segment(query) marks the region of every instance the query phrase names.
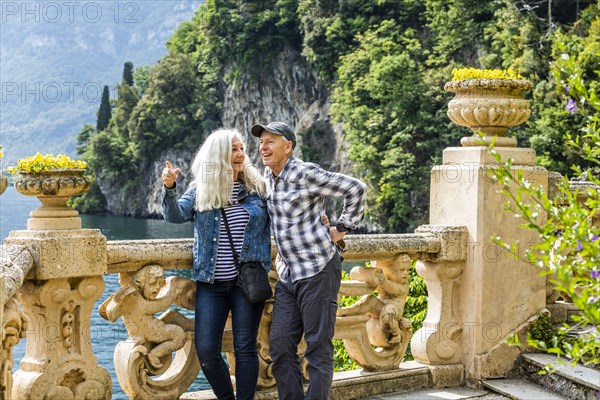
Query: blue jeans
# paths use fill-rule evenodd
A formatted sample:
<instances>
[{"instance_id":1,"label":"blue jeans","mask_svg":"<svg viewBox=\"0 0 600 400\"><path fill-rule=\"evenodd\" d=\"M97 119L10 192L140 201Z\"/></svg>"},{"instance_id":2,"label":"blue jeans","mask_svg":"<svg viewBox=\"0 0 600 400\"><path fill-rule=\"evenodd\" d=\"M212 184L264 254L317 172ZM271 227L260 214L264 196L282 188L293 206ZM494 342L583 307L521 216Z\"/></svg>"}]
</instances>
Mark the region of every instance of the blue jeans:
<instances>
[{"instance_id":1,"label":"blue jeans","mask_svg":"<svg viewBox=\"0 0 600 400\"><path fill-rule=\"evenodd\" d=\"M234 348L236 364L236 383L238 400L252 400L255 393L259 370L259 365L257 347L257 334L265 302L257 303L251 303L245 300L241 291L234 280L218 282L212 284L196 281L195 331L195 344L202 369L218 400L229 400L235 398L228 368L222 356L222 338L225 325L229 313L231 310Z\"/></svg>"}]
</instances>

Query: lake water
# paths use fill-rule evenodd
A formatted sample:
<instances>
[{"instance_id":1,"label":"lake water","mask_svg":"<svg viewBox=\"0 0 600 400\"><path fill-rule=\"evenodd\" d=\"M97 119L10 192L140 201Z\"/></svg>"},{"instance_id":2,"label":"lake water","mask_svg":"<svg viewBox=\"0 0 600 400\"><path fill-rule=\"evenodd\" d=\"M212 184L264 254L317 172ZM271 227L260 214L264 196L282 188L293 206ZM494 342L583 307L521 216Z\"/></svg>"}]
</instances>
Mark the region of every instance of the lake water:
<instances>
[{"instance_id":1,"label":"lake water","mask_svg":"<svg viewBox=\"0 0 600 400\"><path fill-rule=\"evenodd\" d=\"M179 238L193 237L193 229L191 223L181 225L167 223L161 220L153 220L111 216L81 215L83 228L89 228L100 229L109 240ZM126 330L121 320L113 324L100 317L97 310L98 306L111 294L120 288L117 274L109 274L104 276L106 284L105 290L101 298L96 302L96 306L92 316L92 345L94 353L98 358L98 363L109 371L113 382L113 399L122 400L128 399L119 386L114 370L113 356L115 347L118 342L127 339ZM25 196L16 192L13 187L9 187L0 197L0 240L4 240L12 230L25 230L29 212L38 207L39 201L34 197ZM25 339L14 348L15 365L13 371L19 369L19 361L23 358L25 350ZM194 384L190 387L189 391L205 390L209 387L201 371ZM193 318L193 312L185 310L188 318Z\"/></svg>"}]
</instances>

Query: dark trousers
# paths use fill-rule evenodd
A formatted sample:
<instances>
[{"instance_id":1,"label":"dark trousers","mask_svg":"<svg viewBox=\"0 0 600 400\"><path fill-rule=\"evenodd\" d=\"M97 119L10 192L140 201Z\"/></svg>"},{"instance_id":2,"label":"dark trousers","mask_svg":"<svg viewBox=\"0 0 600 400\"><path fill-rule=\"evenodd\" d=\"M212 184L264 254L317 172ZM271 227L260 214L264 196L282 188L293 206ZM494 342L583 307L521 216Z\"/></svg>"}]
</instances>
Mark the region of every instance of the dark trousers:
<instances>
[{"instance_id":1,"label":"dark trousers","mask_svg":"<svg viewBox=\"0 0 600 400\"><path fill-rule=\"evenodd\" d=\"M241 291L234 280L212 284L197 282L195 317L195 344L202 369L217 398L221 400L231 400L235 399L228 368L221 353L223 332L229 312L231 309L234 350L236 365L236 392L238 400L252 400L255 393L259 370L259 365L257 347L257 335L263 309L265 303L251 303L245 300Z\"/></svg>"},{"instance_id":2,"label":"dark trousers","mask_svg":"<svg viewBox=\"0 0 600 400\"><path fill-rule=\"evenodd\" d=\"M276 381L280 400L325 400L329 398L333 376L333 347L332 340L334 333L337 307L337 297L341 281L341 259L338 252L317 275L293 283L278 281L276 285L270 341L270 353L273 361L272 372ZM307 345L305 356L308 362L308 370L310 382L306 397L303 390L301 368L297 351L303 332Z\"/></svg>"}]
</instances>

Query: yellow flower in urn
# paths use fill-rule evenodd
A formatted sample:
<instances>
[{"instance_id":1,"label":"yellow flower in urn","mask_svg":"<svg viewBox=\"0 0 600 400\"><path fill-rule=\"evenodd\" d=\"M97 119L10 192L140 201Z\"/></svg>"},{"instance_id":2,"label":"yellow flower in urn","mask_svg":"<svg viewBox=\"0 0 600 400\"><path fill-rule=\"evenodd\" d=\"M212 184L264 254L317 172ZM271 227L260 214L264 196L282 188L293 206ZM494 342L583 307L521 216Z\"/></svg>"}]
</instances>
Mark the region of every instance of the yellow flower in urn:
<instances>
[{"instance_id":1,"label":"yellow flower in urn","mask_svg":"<svg viewBox=\"0 0 600 400\"><path fill-rule=\"evenodd\" d=\"M524 98L523 93L533 88L533 84L512 70L497 70L470 68L453 69L453 80L445 84L444 90L457 94L448 104L448 116L453 123L470 128L474 134L469 137L463 137L460 142L464 146L474 146L482 144L478 133L483 133L483 143L489 143L495 140L495 145L499 147L516 147L516 139L504 136L509 127L517 126L525 122L531 114L529 101Z\"/></svg>"},{"instance_id":2,"label":"yellow flower in urn","mask_svg":"<svg viewBox=\"0 0 600 400\"><path fill-rule=\"evenodd\" d=\"M8 169L11 174L22 173L37 173L49 171L64 170L69 170L73 169L78 170L85 170L88 164L84 161L78 160L73 160L68 156L60 154L56 156L56 157L50 154L43 155L38 152L34 156L18 160L17 167L9 167Z\"/></svg>"},{"instance_id":3,"label":"yellow flower in urn","mask_svg":"<svg viewBox=\"0 0 600 400\"><path fill-rule=\"evenodd\" d=\"M87 165L84 161L72 159L68 156L60 154L56 156L49 154L43 155L38 152L34 156L21 159L17 162L17 166L8 168L11 174L19 173L22 177L15 182L15 188L19 193L30 196L35 196L41 201L42 205L30 213L31 217L28 221L28 229L80 229L81 221L77 218L78 212L67 206L69 197L87 192L91 186L91 181L88 177L84 176Z\"/></svg>"},{"instance_id":4,"label":"yellow flower in urn","mask_svg":"<svg viewBox=\"0 0 600 400\"><path fill-rule=\"evenodd\" d=\"M452 72L453 76L452 81L457 81L473 79L504 79L502 80L511 79L511 80L518 79L524 79L521 75L516 73L510 69L507 70L491 69L463 68L459 69L454 68Z\"/></svg>"}]
</instances>

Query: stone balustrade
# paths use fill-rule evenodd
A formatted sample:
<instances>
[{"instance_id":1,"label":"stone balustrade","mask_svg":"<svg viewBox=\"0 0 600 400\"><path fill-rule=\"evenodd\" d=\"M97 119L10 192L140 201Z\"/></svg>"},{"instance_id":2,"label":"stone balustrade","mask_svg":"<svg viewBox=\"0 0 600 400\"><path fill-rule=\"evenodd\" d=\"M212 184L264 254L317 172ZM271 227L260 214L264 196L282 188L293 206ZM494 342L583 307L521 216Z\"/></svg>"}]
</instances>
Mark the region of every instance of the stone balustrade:
<instances>
[{"instance_id":1,"label":"stone balustrade","mask_svg":"<svg viewBox=\"0 0 600 400\"><path fill-rule=\"evenodd\" d=\"M402 317L408 289L408 273L412 259L437 259L444 247L465 248L466 231L460 228L448 227L437 227L414 234L394 235L358 235L348 236L346 241L347 249L344 255L346 261L368 261L371 267L354 267L350 274L351 280L342 282L340 296L363 296L360 300L351 306L339 308L335 339L342 339L350 356L368 371L380 371L396 369L404 357L412 333L410 321ZM163 398L167 387L171 396L187 388L198 372L199 366L190 352L193 332L193 322L180 315L174 324L181 327L186 332L186 340L177 356L182 361L172 364L167 368L156 368L147 362L141 367L143 357L132 349L137 345L151 347L138 332L140 340L137 344L123 342L118 345L115 360L124 360L115 365L119 381L126 392L131 396L143 394L145 398ZM192 266L192 239L112 241L107 242L108 273L120 273L120 281L125 288L130 287L135 273L149 265L160 266L163 270L188 269ZM275 383L270 371L269 334L273 303L269 301L265 308L258 337L259 356L260 360L259 388L273 387ZM183 288L183 292L175 295L173 302L193 310L194 286L184 278L167 278L168 286ZM236 367L233 355L231 327L228 323L224 336L224 350L227 355L233 376ZM113 298L106 302L106 308L118 309L121 305ZM146 374L145 385L140 385L139 369ZM273 285L277 278L273 269L270 274ZM169 376L169 385L165 384L163 375ZM273 258L277 255L273 246Z\"/></svg>"},{"instance_id":2,"label":"stone balustrade","mask_svg":"<svg viewBox=\"0 0 600 400\"><path fill-rule=\"evenodd\" d=\"M189 309L194 308L195 282L179 276L164 277L164 270L190 269L192 265L192 239L106 241L98 230L67 230L62 231L30 231L12 232L2 249L6 255L3 269L18 272L3 275L15 277L3 283L4 331L13 336L3 342L3 398L10 398L13 377L12 398L76 398L84 394L90 398L108 399L111 395L110 379L91 351L89 332L81 328L89 320L94 303L104 290L103 273L118 273L122 287L100 306L100 315L111 321L123 318L130 337L115 348L115 368L121 387L132 398L162 399L174 398L186 391L196 377L200 368L193 346L193 321L170 308L172 304ZM346 238L345 261L368 262L369 266L354 267L340 289L340 296L363 296L356 304L338 309L335 338L343 340L349 355L367 371L383 371L397 369L404 356L412 334L410 321L402 317L408 290L408 272L413 260L460 260L465 258L467 232L465 228L448 226L423 226L414 234L388 235L351 235ZM21 360L21 370L11 377L12 347L23 336L25 320L37 325L49 324L59 327L51 341L27 341L26 359ZM259 387L272 388L275 383L271 374L268 337L273 303L269 301L265 308L258 339L260 363ZM228 356L233 375L235 367L232 351L231 328L228 324L224 336L224 350ZM13 328L17 303L13 295L20 287L20 301L27 318L19 311L19 329ZM155 283L160 290L151 295L143 289ZM270 274L273 285L277 278L273 269ZM441 287L440 298L447 297ZM53 278L50 267L55 269Z\"/></svg>"}]
</instances>

